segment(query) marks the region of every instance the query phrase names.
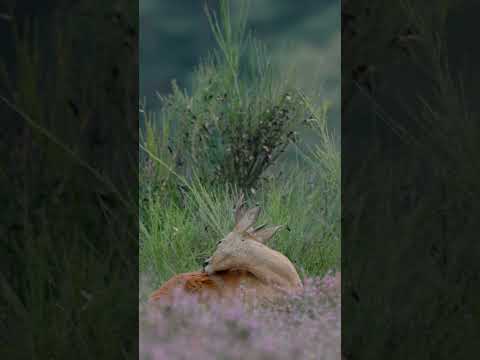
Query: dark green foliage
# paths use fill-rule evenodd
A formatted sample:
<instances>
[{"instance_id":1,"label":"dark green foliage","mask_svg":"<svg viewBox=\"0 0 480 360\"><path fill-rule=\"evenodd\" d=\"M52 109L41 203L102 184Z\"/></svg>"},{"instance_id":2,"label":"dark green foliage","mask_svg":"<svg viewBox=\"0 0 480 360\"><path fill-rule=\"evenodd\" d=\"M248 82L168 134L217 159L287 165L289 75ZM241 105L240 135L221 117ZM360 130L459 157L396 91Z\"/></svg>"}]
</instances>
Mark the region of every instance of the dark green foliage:
<instances>
[{"instance_id":1,"label":"dark green foliage","mask_svg":"<svg viewBox=\"0 0 480 360\"><path fill-rule=\"evenodd\" d=\"M343 161L347 170L342 181L342 293L343 321L349 326L342 339L342 345L346 358L433 359L465 359L474 357L477 352L478 326L479 249L477 220L479 191L478 142L479 127L477 101L478 77L475 71L465 73L464 59L473 52L465 39L465 18L458 13L478 13L478 7L471 2L442 1L435 4L408 1L397 4L374 1L371 21L358 21L357 37L345 43L352 57L347 58L349 63L372 65L377 71L378 88L366 97L367 91L358 91L356 101L363 97L363 102L351 102L343 108L345 129L343 136ZM345 9L361 18L372 3L349 2ZM365 36L368 28L375 28L380 21L391 24L383 33L369 32L370 42ZM342 80L351 82L344 89L359 89L358 85L342 74ZM353 130L355 121L365 140L361 143ZM477 23L476 17L467 24L473 29ZM478 63L478 56L469 64ZM368 123L375 124L368 130Z\"/></svg>"},{"instance_id":2,"label":"dark green foliage","mask_svg":"<svg viewBox=\"0 0 480 360\"><path fill-rule=\"evenodd\" d=\"M302 104L297 96L286 93L277 104L273 104L260 114L255 104L243 106L239 109L235 109L229 101L229 95L221 91L211 91L205 97L201 105L205 109L190 108L186 106L182 113L176 114L182 122L181 138L176 148L179 153L185 156L185 160L198 174L201 179L210 183L230 183L246 189L254 186L262 173L276 161L290 143L296 140L295 125L298 125L299 114ZM173 102L166 102L167 112L175 99L169 99ZM220 107L213 102L224 102Z\"/></svg>"},{"instance_id":3,"label":"dark green foliage","mask_svg":"<svg viewBox=\"0 0 480 360\"><path fill-rule=\"evenodd\" d=\"M138 87L134 76L136 72L135 52L137 12L135 4L121 0L111 9L108 3L83 1L73 4L64 1L39 4L37 16L27 17L19 3L12 11L8 31L2 34L12 46L8 54L2 46L0 93L0 135L0 201L3 205L0 214L0 359L122 359L137 353L135 337L138 275L137 270L137 150L138 135L137 111Z\"/></svg>"}]
</instances>

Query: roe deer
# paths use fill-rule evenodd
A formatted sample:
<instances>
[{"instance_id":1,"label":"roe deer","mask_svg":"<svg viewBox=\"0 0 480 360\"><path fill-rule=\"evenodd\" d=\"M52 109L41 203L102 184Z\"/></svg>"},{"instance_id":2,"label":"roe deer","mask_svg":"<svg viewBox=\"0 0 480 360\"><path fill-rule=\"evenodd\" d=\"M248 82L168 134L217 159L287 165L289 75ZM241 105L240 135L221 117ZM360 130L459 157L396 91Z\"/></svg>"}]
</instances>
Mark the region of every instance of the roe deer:
<instances>
[{"instance_id":1,"label":"roe deer","mask_svg":"<svg viewBox=\"0 0 480 360\"><path fill-rule=\"evenodd\" d=\"M240 299L247 303L272 301L283 294L301 291L303 286L299 276L294 266L286 256L264 245L282 226L267 227L263 225L253 228L261 209L257 207L245 211L243 193L236 205L235 218L235 227L226 237L219 242L216 249L211 257L205 261L203 269L197 272L185 273L174 276L150 296L150 302L156 302L171 303L174 299L174 292L180 291L186 294L197 295L200 302L215 300L227 300Z\"/></svg>"}]
</instances>

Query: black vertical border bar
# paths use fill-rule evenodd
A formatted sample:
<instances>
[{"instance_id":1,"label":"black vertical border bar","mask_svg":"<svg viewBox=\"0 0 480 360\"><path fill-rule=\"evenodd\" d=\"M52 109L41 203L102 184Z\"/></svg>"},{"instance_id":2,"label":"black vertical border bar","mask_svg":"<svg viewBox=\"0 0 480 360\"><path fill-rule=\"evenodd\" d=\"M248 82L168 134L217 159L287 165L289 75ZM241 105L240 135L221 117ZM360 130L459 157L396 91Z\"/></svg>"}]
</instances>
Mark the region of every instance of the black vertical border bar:
<instances>
[{"instance_id":1,"label":"black vertical border bar","mask_svg":"<svg viewBox=\"0 0 480 360\"><path fill-rule=\"evenodd\" d=\"M411 1L344 1L342 5L342 349L343 359L467 359L477 356L476 343L479 338L480 245L477 228L480 198L478 156L480 152L480 136L478 95L480 50L472 42L472 36L478 26L479 4L471 1L431 1L427 3Z\"/></svg>"},{"instance_id":2,"label":"black vertical border bar","mask_svg":"<svg viewBox=\"0 0 480 360\"><path fill-rule=\"evenodd\" d=\"M138 359L138 35L139 5L137 1L49 0L36 2L18 1L1 1L0 11L0 231L0 359Z\"/></svg>"}]
</instances>

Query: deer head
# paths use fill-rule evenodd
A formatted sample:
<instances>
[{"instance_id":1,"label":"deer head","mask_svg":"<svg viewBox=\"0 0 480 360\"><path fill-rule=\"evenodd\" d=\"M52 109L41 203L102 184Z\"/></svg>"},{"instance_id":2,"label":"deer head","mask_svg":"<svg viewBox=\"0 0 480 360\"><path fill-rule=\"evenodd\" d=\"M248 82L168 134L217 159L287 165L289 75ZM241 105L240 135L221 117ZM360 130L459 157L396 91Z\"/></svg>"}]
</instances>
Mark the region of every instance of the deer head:
<instances>
[{"instance_id":1,"label":"deer head","mask_svg":"<svg viewBox=\"0 0 480 360\"><path fill-rule=\"evenodd\" d=\"M218 271L227 270L249 270L260 267L271 261L281 262L286 260L291 265L288 260L282 255L263 244L273 237L277 231L283 227L282 225L268 227L264 224L256 227L253 227L260 213L260 207L255 207L247 210L245 207L243 193L235 206L235 224L234 229L221 240L220 240L214 253L211 257L204 262L203 270L210 274Z\"/></svg>"},{"instance_id":2,"label":"deer head","mask_svg":"<svg viewBox=\"0 0 480 360\"><path fill-rule=\"evenodd\" d=\"M283 227L283 225L267 227L263 224L254 228L253 226L257 220L260 213L260 207L255 207L249 210L245 208L244 194L242 193L235 206L235 226L233 232L243 235L249 240L253 240L262 243L266 243L279 230ZM224 241L222 239L219 244Z\"/></svg>"}]
</instances>

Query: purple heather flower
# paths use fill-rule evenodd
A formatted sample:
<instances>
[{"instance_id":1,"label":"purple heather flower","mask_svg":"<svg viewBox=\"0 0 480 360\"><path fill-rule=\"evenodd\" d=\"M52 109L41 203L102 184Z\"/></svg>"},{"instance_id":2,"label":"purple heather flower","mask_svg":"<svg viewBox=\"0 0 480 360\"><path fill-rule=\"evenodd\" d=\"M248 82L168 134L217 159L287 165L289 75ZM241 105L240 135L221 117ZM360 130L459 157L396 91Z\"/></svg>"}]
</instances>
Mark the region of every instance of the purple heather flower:
<instances>
[{"instance_id":1,"label":"purple heather flower","mask_svg":"<svg viewBox=\"0 0 480 360\"><path fill-rule=\"evenodd\" d=\"M340 312L341 296L336 277L329 274L323 278L311 278L304 281L305 290L300 294L293 295L279 302L266 307L251 309L245 309L240 302L232 304L221 304L209 307L201 306L193 299L179 294L175 306L168 308L148 307L141 303L140 338L140 359L162 360L167 359L188 359L192 358L203 360L220 358L261 360L266 359L319 359L318 355L322 354L322 359L329 360L340 359Z\"/></svg>"}]
</instances>

